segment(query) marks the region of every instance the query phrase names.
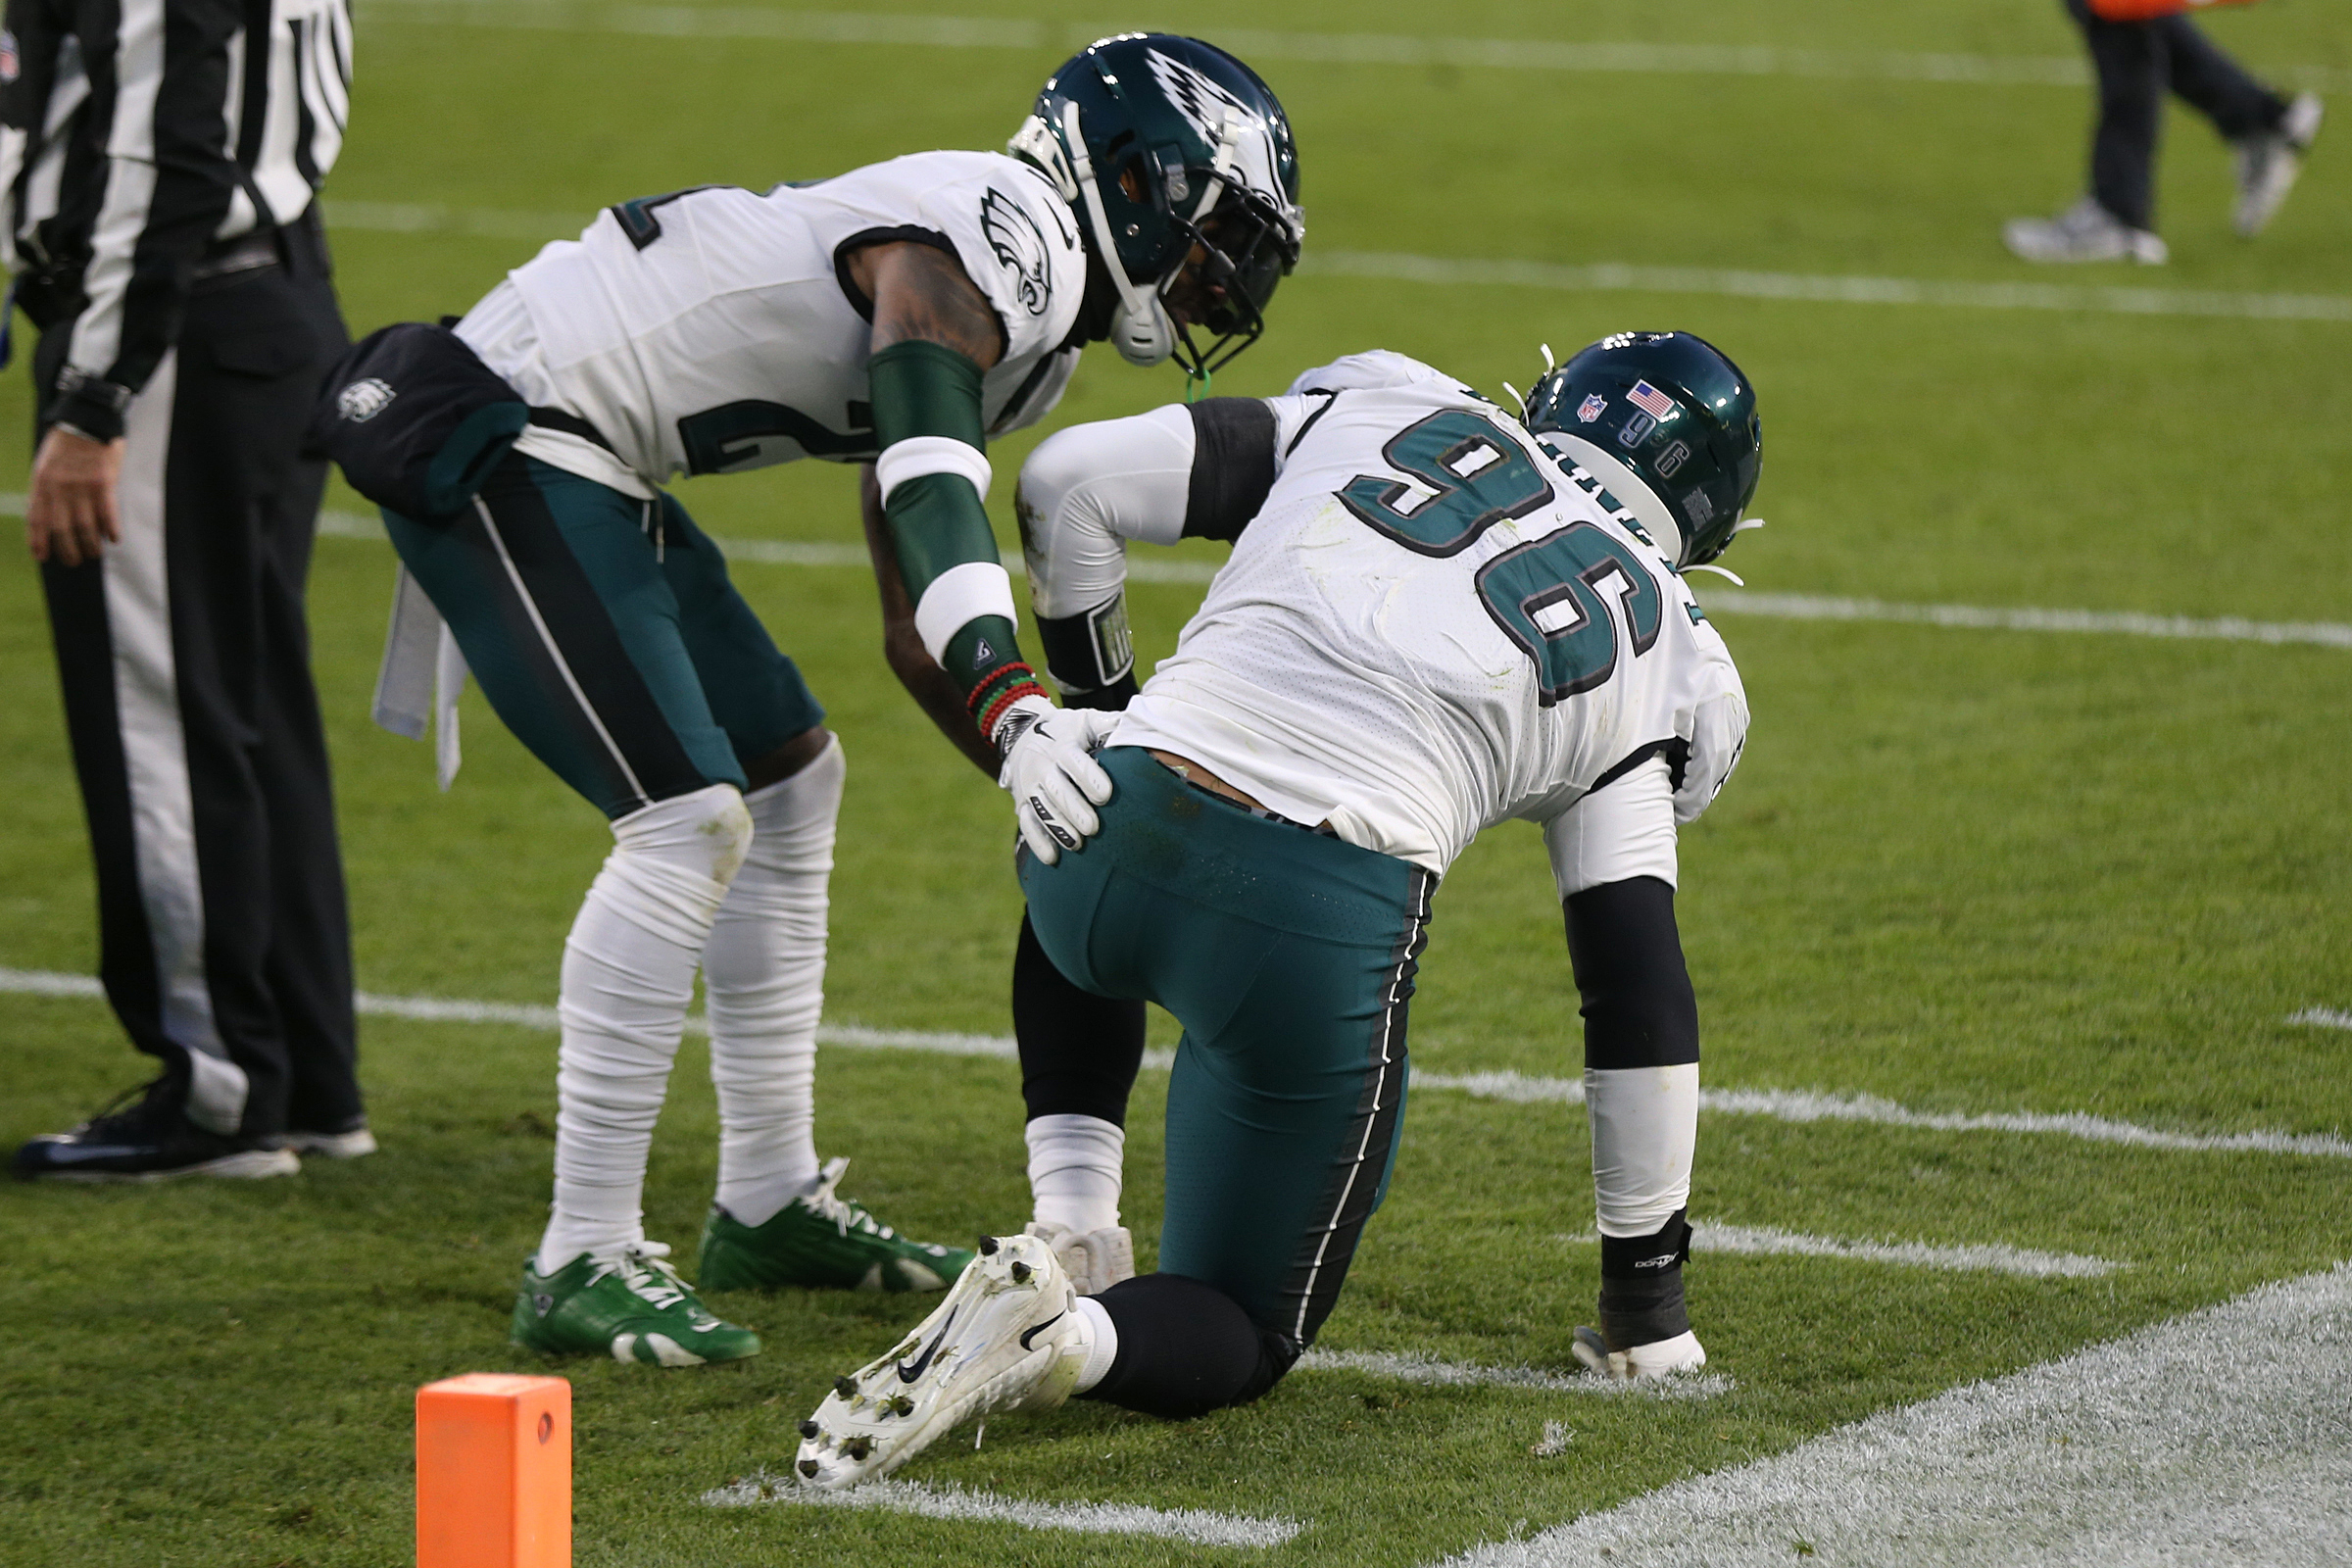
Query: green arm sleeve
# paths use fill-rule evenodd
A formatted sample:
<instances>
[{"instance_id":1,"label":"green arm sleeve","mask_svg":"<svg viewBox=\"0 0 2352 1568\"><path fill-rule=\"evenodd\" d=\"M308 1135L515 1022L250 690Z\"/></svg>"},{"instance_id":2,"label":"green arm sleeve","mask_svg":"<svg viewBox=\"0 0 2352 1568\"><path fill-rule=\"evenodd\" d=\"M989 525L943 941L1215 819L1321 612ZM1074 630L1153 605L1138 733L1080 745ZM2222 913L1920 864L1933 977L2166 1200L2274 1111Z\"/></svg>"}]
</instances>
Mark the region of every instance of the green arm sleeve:
<instances>
[{"instance_id":1,"label":"green arm sleeve","mask_svg":"<svg viewBox=\"0 0 2352 1568\"><path fill-rule=\"evenodd\" d=\"M914 437L945 437L985 451L982 417L982 370L967 355L929 341L906 339L874 354L868 368L878 450L887 453L894 444ZM894 485L883 513L908 597L919 606L926 589L949 569L969 563L997 564L1001 560L980 494L966 476L926 472ZM957 686L983 735L991 735L1006 708L1023 696L1044 694L1031 669L1022 660L1011 621L1000 615L980 615L963 624L941 652L941 663Z\"/></svg>"}]
</instances>

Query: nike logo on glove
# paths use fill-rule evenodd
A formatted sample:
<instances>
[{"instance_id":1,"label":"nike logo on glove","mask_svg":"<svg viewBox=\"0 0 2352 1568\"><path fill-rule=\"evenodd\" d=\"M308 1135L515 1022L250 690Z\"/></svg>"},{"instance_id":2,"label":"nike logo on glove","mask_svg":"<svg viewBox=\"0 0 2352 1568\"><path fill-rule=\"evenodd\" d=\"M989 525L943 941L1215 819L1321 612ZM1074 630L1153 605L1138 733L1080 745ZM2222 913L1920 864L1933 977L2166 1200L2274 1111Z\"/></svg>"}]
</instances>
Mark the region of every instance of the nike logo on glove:
<instances>
[{"instance_id":1,"label":"nike logo on glove","mask_svg":"<svg viewBox=\"0 0 2352 1568\"><path fill-rule=\"evenodd\" d=\"M902 1363L896 1369L899 1379L905 1384L913 1384L925 1373L953 1326L954 1318L953 1313L931 1344L911 1365Z\"/></svg>"}]
</instances>

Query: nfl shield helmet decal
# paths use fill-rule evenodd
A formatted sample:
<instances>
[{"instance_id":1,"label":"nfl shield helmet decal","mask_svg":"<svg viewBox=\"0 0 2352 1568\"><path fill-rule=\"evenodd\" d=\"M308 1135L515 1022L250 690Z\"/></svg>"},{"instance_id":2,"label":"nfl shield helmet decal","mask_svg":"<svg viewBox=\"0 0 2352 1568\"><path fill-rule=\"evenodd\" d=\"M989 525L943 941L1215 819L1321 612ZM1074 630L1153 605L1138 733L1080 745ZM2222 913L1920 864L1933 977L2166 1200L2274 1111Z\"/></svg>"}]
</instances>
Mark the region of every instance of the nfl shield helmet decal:
<instances>
[{"instance_id":1,"label":"nfl shield helmet decal","mask_svg":"<svg viewBox=\"0 0 2352 1568\"><path fill-rule=\"evenodd\" d=\"M1047 241L1033 217L1024 209L992 187L981 202L981 227L998 261L1012 274L1016 296L1031 316L1044 316L1052 303Z\"/></svg>"},{"instance_id":2,"label":"nfl shield helmet decal","mask_svg":"<svg viewBox=\"0 0 2352 1568\"><path fill-rule=\"evenodd\" d=\"M1595 392L1586 396L1579 406L1576 416L1580 423L1590 424L1597 421L1605 411L1608 401L1604 394Z\"/></svg>"}]
</instances>

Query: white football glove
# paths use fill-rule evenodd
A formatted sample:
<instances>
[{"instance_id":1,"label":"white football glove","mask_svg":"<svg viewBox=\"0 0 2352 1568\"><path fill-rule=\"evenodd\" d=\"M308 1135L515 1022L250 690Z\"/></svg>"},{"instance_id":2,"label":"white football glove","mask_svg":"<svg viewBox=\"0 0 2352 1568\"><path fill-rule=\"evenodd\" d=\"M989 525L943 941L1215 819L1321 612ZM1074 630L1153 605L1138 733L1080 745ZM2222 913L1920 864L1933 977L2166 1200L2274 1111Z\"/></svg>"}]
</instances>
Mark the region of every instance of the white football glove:
<instances>
[{"instance_id":1,"label":"white football glove","mask_svg":"<svg viewBox=\"0 0 2352 1568\"><path fill-rule=\"evenodd\" d=\"M1054 865L1063 850L1081 851L1084 839L1098 832L1102 823L1094 808L1111 800L1113 783L1093 758L1122 717L1118 711L1061 709L1040 695L1017 701L1000 721L993 737L1004 757L998 783L1013 797L1020 836L1042 862Z\"/></svg>"}]
</instances>

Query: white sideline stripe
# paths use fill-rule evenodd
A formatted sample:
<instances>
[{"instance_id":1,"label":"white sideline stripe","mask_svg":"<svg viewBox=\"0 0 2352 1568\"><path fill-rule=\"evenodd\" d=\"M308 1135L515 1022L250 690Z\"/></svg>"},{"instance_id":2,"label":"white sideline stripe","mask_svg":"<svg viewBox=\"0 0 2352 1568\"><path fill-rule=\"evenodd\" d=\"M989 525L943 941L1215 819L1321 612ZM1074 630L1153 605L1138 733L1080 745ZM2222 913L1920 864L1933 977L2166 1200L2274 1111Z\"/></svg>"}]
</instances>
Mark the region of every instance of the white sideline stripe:
<instances>
[{"instance_id":1,"label":"white sideline stripe","mask_svg":"<svg viewBox=\"0 0 2352 1568\"><path fill-rule=\"evenodd\" d=\"M2352 296L2255 293L2026 282L1981 282L1602 263L1579 265L1531 261L1439 258L1400 253L1309 250L1299 262L1303 272L1446 286L1491 285L1580 292L1635 292L1853 305L1909 306L2161 317L2352 322ZM595 213L558 215L336 199L325 203L326 221L335 228L412 234L439 233L541 240L574 237Z\"/></svg>"},{"instance_id":2,"label":"white sideline stripe","mask_svg":"<svg viewBox=\"0 0 2352 1568\"><path fill-rule=\"evenodd\" d=\"M1838 1096L1815 1091L1717 1089L1700 1091L1700 1107L1713 1113L1758 1115L1798 1123L1838 1120L1930 1131L2045 1134L2152 1150L2205 1152L2257 1152L2352 1159L2352 1143L2337 1134L2290 1134L2271 1130L2220 1135L2172 1132L2082 1113L1925 1113L1871 1095ZM359 993L354 1001L360 1013L416 1020L511 1024L549 1031L560 1027L554 1006ZM1453 1074L1417 1071L1409 1082L1415 1091L1448 1091L1514 1103L1584 1103L1582 1080L1531 1076L1505 1070ZM878 1029L844 1024L819 1026L820 1044L1014 1059L1018 1053L1012 1037L959 1033ZM103 993L91 976L0 967L0 993L95 999ZM1164 1071L1174 1063L1172 1052L1147 1051L1144 1065ZM689 1031L708 1031L700 1014L686 1020Z\"/></svg>"},{"instance_id":3,"label":"white sideline stripe","mask_svg":"<svg viewBox=\"0 0 2352 1568\"><path fill-rule=\"evenodd\" d=\"M2290 1016L2286 1021L2290 1024L2352 1030L2352 1011L2314 1007Z\"/></svg>"},{"instance_id":4,"label":"white sideline stripe","mask_svg":"<svg viewBox=\"0 0 2352 1568\"><path fill-rule=\"evenodd\" d=\"M1897 604L1846 598L1763 593L1709 586L1701 594L1707 612L1810 620L1843 620L1931 625L1949 628L2139 636L2172 639L2244 641L2276 646L2301 644L2352 649L2352 623L2265 623L2238 617L2202 618L2090 611ZM809 566L865 567L869 557L860 546L720 538L717 542L731 561ZM1208 562L1130 560L1127 574L1132 581L1207 584L1218 568ZM383 540L382 528L374 519L351 513L324 512L318 528L323 536ZM0 510L21 513L22 496L0 497ZM1016 557L1004 563L1010 575L1024 575L1024 565ZM2289 1022L2319 1021L2302 1013Z\"/></svg>"},{"instance_id":5,"label":"white sideline stripe","mask_svg":"<svg viewBox=\"0 0 2352 1568\"><path fill-rule=\"evenodd\" d=\"M791 542L719 537L715 540L730 562L813 567L868 568L870 561L864 546L819 542ZM1130 580L1154 583L1204 584L1212 579L1218 566L1211 562L1130 560L1126 575ZM375 517L354 513L329 511L320 513L318 529L320 536L386 542L383 527ZM1025 577L1025 564L1017 555L1006 558L1002 564L1010 576ZM22 496L0 496L0 511L21 515Z\"/></svg>"},{"instance_id":6,"label":"white sideline stripe","mask_svg":"<svg viewBox=\"0 0 2352 1568\"><path fill-rule=\"evenodd\" d=\"M1566 1373L1527 1367L1501 1367L1442 1361L1417 1352L1341 1351L1316 1348L1307 1350L1297 1363L1298 1370L1312 1372L1351 1372L1426 1386L1509 1388L1604 1396L1620 1396L1673 1400L1709 1398L1731 1392L1739 1386L1729 1377L1712 1373L1630 1382L1584 1372Z\"/></svg>"},{"instance_id":7,"label":"white sideline stripe","mask_svg":"<svg viewBox=\"0 0 2352 1568\"><path fill-rule=\"evenodd\" d=\"M1972 1568L2029 1564L2135 1565L2257 1562L2276 1568L2343 1563L2352 1550L2352 1263L2253 1293L2064 1358L1867 1418L1766 1459L1685 1481L1522 1541L1491 1544L1446 1560L1446 1568L1589 1568L1636 1562L1649 1568L1778 1568L1802 1558L1826 1565L1909 1561Z\"/></svg>"},{"instance_id":8,"label":"white sideline stripe","mask_svg":"<svg viewBox=\"0 0 2352 1568\"><path fill-rule=\"evenodd\" d=\"M2168 1131L2082 1113L1948 1113L1917 1111L1875 1096L1762 1089L1701 1089L1700 1108L1717 1113L1761 1115L1796 1123L1838 1120L1932 1131L2052 1134L2093 1142L2180 1152L2260 1152L2352 1158L2352 1143L2337 1134L2292 1134L2265 1131L2230 1134L2194 1134ZM1585 1090L1582 1080L1529 1076L1511 1070L1464 1074L1421 1073L1413 1077L1414 1088L1452 1090L1480 1098L1523 1103L1584 1103Z\"/></svg>"},{"instance_id":9,"label":"white sideline stripe","mask_svg":"<svg viewBox=\"0 0 2352 1568\"><path fill-rule=\"evenodd\" d=\"M1285 1544L1298 1535L1301 1526L1286 1518L1265 1519L1194 1509L1164 1510L1137 1504L1036 1502L950 1486L935 1487L894 1480L875 1481L847 1491L823 1491L763 1470L703 1494L700 1501L712 1508L786 1505L881 1510L934 1519L1015 1525L1031 1529L1150 1537L1207 1546L1265 1548Z\"/></svg>"},{"instance_id":10,"label":"white sideline stripe","mask_svg":"<svg viewBox=\"0 0 2352 1568\"><path fill-rule=\"evenodd\" d=\"M1249 60L1277 59L1334 64L1417 67L1436 65L1524 71L1923 81L1977 85L2082 86L2090 78L2081 60L2069 57L2008 57L1936 53L1832 51L1762 46L1671 45L1523 39L1432 38L1391 34L1284 32L1219 27L1213 41ZM388 20L405 14L478 26L608 31L647 36L738 38L847 44L1070 52L1118 27L986 18L779 11L731 7L564 4L558 0L362 0L363 20ZM2266 74L2317 89L2345 88L2352 74L2317 68Z\"/></svg>"},{"instance_id":11,"label":"white sideline stripe","mask_svg":"<svg viewBox=\"0 0 2352 1568\"><path fill-rule=\"evenodd\" d=\"M1514 260L1469 260L1392 253L1310 250L1300 258L1299 271L1450 286L1498 285L1583 292L1637 292L1861 305L1925 306L1984 310L2062 312L2146 316L2352 322L2352 297L2074 285L2028 282L1985 282L1814 274L1606 263L1582 265Z\"/></svg>"},{"instance_id":12,"label":"white sideline stripe","mask_svg":"<svg viewBox=\"0 0 2352 1568\"><path fill-rule=\"evenodd\" d=\"M1793 619L1896 622L1958 628L2127 635L2174 639L2247 641L2274 645L2306 644L2352 650L2352 623L2265 623L2236 617L2199 618L2074 610L2003 609L1948 605L1907 605L1866 600L1718 589L1710 585L1701 597L1708 612L1747 613Z\"/></svg>"},{"instance_id":13,"label":"white sideline stripe","mask_svg":"<svg viewBox=\"0 0 2352 1568\"><path fill-rule=\"evenodd\" d=\"M2101 1257L2035 1250L1997 1243L1943 1247L1925 1244L1844 1240L1790 1232L1775 1227L1754 1227L1693 1221L1693 1250L1749 1255L1802 1255L1898 1264L1960 1272L1992 1272L2027 1278L2098 1278L2127 1266Z\"/></svg>"}]
</instances>

